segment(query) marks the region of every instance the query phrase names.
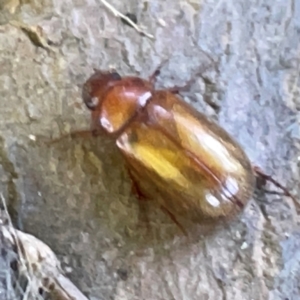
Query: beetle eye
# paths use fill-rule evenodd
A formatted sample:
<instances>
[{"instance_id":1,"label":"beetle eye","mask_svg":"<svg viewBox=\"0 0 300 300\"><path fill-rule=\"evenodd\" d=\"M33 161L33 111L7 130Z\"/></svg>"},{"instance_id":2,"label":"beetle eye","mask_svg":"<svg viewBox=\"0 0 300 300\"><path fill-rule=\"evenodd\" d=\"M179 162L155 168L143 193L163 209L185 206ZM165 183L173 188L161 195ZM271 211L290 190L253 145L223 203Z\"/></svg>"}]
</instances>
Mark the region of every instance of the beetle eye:
<instances>
[{"instance_id":1,"label":"beetle eye","mask_svg":"<svg viewBox=\"0 0 300 300\"><path fill-rule=\"evenodd\" d=\"M95 73L87 80L83 86L82 91L82 98L85 104L90 110L94 110L98 107L105 92L115 84L115 82L120 81L122 78L115 70L103 72L99 70L95 70Z\"/></svg>"},{"instance_id":2,"label":"beetle eye","mask_svg":"<svg viewBox=\"0 0 300 300\"><path fill-rule=\"evenodd\" d=\"M99 102L99 101L98 97L91 97L86 105L87 105L89 109L93 109L96 108Z\"/></svg>"},{"instance_id":3,"label":"beetle eye","mask_svg":"<svg viewBox=\"0 0 300 300\"><path fill-rule=\"evenodd\" d=\"M111 75L111 79L113 80L117 80L115 81L120 80L122 79L120 75L116 72L113 72L109 75Z\"/></svg>"},{"instance_id":4,"label":"beetle eye","mask_svg":"<svg viewBox=\"0 0 300 300\"><path fill-rule=\"evenodd\" d=\"M82 97L84 102L89 109L94 110L97 106L99 102L99 101L98 97L91 97L91 89L92 91L91 85L87 84L88 85L84 85L82 92Z\"/></svg>"}]
</instances>

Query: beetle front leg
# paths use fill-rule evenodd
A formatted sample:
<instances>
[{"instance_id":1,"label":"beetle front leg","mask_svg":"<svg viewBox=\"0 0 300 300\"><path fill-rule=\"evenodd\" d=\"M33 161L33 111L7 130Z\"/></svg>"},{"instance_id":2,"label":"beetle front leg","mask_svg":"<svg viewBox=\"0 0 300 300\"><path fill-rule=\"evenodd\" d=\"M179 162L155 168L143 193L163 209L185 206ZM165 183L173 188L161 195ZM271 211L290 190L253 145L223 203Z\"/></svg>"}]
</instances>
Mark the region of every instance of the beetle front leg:
<instances>
[{"instance_id":1,"label":"beetle front leg","mask_svg":"<svg viewBox=\"0 0 300 300\"><path fill-rule=\"evenodd\" d=\"M154 74L150 75L149 80L151 84L155 85L158 75L159 77L160 72L160 68L158 69L157 69L152 73Z\"/></svg>"},{"instance_id":2,"label":"beetle front leg","mask_svg":"<svg viewBox=\"0 0 300 300\"><path fill-rule=\"evenodd\" d=\"M157 67L155 71L150 75L149 80L151 84L155 85L158 75L159 77L160 71L162 67L169 59L170 58L163 60Z\"/></svg>"},{"instance_id":3,"label":"beetle front leg","mask_svg":"<svg viewBox=\"0 0 300 300\"><path fill-rule=\"evenodd\" d=\"M69 133L64 134L54 139L44 140L43 142L48 145L56 144L56 143L60 142L65 139L69 138L73 139L78 138L90 138L95 137L101 134L98 130L91 130L87 129L85 130L81 130L73 131ZM42 138L39 138L40 141L42 141Z\"/></svg>"},{"instance_id":4,"label":"beetle front leg","mask_svg":"<svg viewBox=\"0 0 300 300\"><path fill-rule=\"evenodd\" d=\"M190 86L189 87L190 82L187 83L187 84L182 87L178 86L176 86L169 88L165 89L165 90L175 94L177 94L181 91L188 90ZM158 75L159 77L160 72L160 68L157 68L149 78L149 80L151 83L151 84L155 85Z\"/></svg>"}]
</instances>

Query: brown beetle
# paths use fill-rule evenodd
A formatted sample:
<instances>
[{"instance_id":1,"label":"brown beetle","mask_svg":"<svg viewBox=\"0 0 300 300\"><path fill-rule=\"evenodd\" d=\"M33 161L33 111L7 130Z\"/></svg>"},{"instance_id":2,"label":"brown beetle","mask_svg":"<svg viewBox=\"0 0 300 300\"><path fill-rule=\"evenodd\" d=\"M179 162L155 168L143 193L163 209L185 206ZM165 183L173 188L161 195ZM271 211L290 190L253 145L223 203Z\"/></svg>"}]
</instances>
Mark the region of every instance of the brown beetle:
<instances>
[{"instance_id":1,"label":"brown beetle","mask_svg":"<svg viewBox=\"0 0 300 300\"><path fill-rule=\"evenodd\" d=\"M177 224L176 216L187 217L192 221L198 222L204 219L218 220L230 218L243 209L252 195L255 185L255 177L259 176L265 180L271 180L274 184L283 189L286 195L292 197L290 193L277 182L256 168L253 168L246 154L235 140L222 128L179 98L177 95L168 90L155 90L153 82L155 75L148 81L135 77L122 77L115 71L102 72L96 69L94 74L84 84L82 95L85 104L92 112L92 127L95 133L103 133L116 140L116 145L124 157L136 191L138 195L155 199Z\"/></svg>"}]
</instances>

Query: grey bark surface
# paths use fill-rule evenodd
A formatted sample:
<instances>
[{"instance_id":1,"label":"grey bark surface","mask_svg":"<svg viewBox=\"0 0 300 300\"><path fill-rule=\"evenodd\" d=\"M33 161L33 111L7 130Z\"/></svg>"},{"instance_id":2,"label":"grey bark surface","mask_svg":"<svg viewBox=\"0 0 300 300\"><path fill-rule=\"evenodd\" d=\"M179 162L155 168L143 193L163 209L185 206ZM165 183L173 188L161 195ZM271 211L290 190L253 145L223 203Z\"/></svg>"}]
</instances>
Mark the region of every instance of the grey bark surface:
<instances>
[{"instance_id":1,"label":"grey bark surface","mask_svg":"<svg viewBox=\"0 0 300 300\"><path fill-rule=\"evenodd\" d=\"M296 209L289 198L276 195L256 195L239 218L208 236L198 236L190 240L177 234L178 228L158 209L150 207L148 211L152 235L139 218L139 207L136 197L131 194L131 183L122 159L112 142L102 138L89 138L64 139L52 145L32 140L33 136L51 139L69 132L89 128L90 116L81 99L81 85L95 69L117 68L121 75L134 74L147 78L163 60L168 59L158 80L158 87L181 85L195 77L190 91L182 94L185 100L215 119L237 139L253 162L272 175L299 197L300 83L300 0L177 1L173 0L131 1L110 1L119 11L136 13L140 25L156 37L152 40L138 34L135 30L125 25L97 0L51 0L29 1L0 1L0 190L7 200L14 221L26 231L47 243L60 258L69 277L90 299L141 300L202 299L219 300L300 299L300 233ZM49 41L49 48L39 47L13 21L23 22L29 26L40 26L43 30L45 42ZM203 101L208 98L221 107L217 113Z\"/></svg>"}]
</instances>

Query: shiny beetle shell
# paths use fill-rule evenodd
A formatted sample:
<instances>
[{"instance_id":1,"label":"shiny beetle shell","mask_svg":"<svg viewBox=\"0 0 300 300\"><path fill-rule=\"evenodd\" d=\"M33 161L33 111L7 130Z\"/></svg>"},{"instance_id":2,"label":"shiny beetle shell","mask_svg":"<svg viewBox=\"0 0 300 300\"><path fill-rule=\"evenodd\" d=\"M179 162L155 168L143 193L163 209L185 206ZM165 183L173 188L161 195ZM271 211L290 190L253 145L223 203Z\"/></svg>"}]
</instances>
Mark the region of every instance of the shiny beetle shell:
<instances>
[{"instance_id":1,"label":"shiny beetle shell","mask_svg":"<svg viewBox=\"0 0 300 300\"><path fill-rule=\"evenodd\" d=\"M85 103L92 111L92 125L94 130L103 132L116 140L116 145L124 157L132 178L140 193L156 201L165 209L174 216L187 217L192 221L199 222L205 218L214 219L231 217L242 209L251 197L255 186L255 178L250 161L238 143L222 128L169 91L165 90L155 90L151 82L135 77L121 77L118 73L97 71L85 82L83 89L83 98Z\"/></svg>"}]
</instances>

